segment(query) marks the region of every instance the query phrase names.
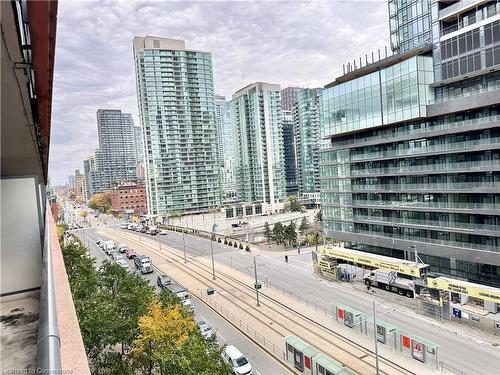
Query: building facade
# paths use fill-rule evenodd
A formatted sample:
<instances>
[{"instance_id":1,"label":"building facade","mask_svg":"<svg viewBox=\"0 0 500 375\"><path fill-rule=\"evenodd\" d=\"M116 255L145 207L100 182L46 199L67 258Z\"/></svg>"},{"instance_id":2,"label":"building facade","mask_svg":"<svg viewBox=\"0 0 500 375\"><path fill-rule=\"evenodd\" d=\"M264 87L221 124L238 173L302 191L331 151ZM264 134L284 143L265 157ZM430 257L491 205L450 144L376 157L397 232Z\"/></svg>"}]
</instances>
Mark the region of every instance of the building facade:
<instances>
[{"instance_id":1,"label":"building facade","mask_svg":"<svg viewBox=\"0 0 500 375\"><path fill-rule=\"evenodd\" d=\"M215 97L216 116L218 140L218 154L221 173L223 198L223 203L229 203L237 200L235 166L235 132L233 131L230 114L230 102L226 101L225 97L217 94Z\"/></svg>"},{"instance_id":2,"label":"building facade","mask_svg":"<svg viewBox=\"0 0 500 375\"><path fill-rule=\"evenodd\" d=\"M123 185L114 187L111 193L111 202L112 210L119 213L132 214L143 214L147 212L147 208L146 189L144 185L140 184L130 184L124 183Z\"/></svg>"},{"instance_id":3,"label":"building facade","mask_svg":"<svg viewBox=\"0 0 500 375\"><path fill-rule=\"evenodd\" d=\"M282 110L293 111L294 107L297 102L297 94L303 89L299 87L286 87L288 88L284 88L281 92L281 96Z\"/></svg>"},{"instance_id":4,"label":"building facade","mask_svg":"<svg viewBox=\"0 0 500 375\"><path fill-rule=\"evenodd\" d=\"M341 240L349 248L401 258L414 259L415 253L435 271L472 281L500 287L500 129L499 114L500 82L500 55L495 53L500 49L499 2L461 2L434 1L425 3L432 7L432 47L421 46L374 63L338 78L321 93L321 149L320 153L321 197L327 236ZM406 43L406 36L397 43Z\"/></svg>"},{"instance_id":5,"label":"building facade","mask_svg":"<svg viewBox=\"0 0 500 375\"><path fill-rule=\"evenodd\" d=\"M237 193L240 200L248 202L262 202L271 204L274 210L278 210L279 203L286 197L285 186L285 176L282 127L282 117L280 85L258 82L245 87L234 94L231 103L231 119L236 136L236 152L237 156L236 169Z\"/></svg>"},{"instance_id":6,"label":"building facade","mask_svg":"<svg viewBox=\"0 0 500 375\"><path fill-rule=\"evenodd\" d=\"M297 180L297 169L296 150L293 118L292 111L287 110L283 110L283 117L282 124L284 157L285 177L285 188L287 196L297 196L299 191Z\"/></svg>"},{"instance_id":7,"label":"building facade","mask_svg":"<svg viewBox=\"0 0 500 375\"><path fill-rule=\"evenodd\" d=\"M83 202L87 202L87 189L86 184L85 175L80 173L80 170L75 170L75 196L76 200Z\"/></svg>"},{"instance_id":8,"label":"building facade","mask_svg":"<svg viewBox=\"0 0 500 375\"><path fill-rule=\"evenodd\" d=\"M133 43L139 113L143 133L148 213L165 216L174 212L202 212L221 204L221 183L219 173L217 131L215 114L212 53L185 49L185 41L147 36L134 38Z\"/></svg>"},{"instance_id":9,"label":"building facade","mask_svg":"<svg viewBox=\"0 0 500 375\"><path fill-rule=\"evenodd\" d=\"M319 95L322 89L316 88L314 89L305 89L298 92L296 107L294 113L294 121L295 143L297 166L297 177L298 189L302 195L308 196L312 194L319 193L320 189L319 176L319 145L320 141L319 112Z\"/></svg>"},{"instance_id":10,"label":"building facade","mask_svg":"<svg viewBox=\"0 0 500 375\"><path fill-rule=\"evenodd\" d=\"M93 193L97 193L107 191L111 189L113 185L122 181L136 180L136 151L134 126L132 116L128 113L124 113L120 110L99 109L96 114L97 118L98 139L99 147L95 153L95 168L97 172L93 174L92 183Z\"/></svg>"},{"instance_id":11,"label":"building facade","mask_svg":"<svg viewBox=\"0 0 500 375\"><path fill-rule=\"evenodd\" d=\"M94 194L94 188L93 184L95 179L96 169L95 161L95 157L94 155L90 155L85 159L83 161L84 172L86 184L86 190L87 198L90 199Z\"/></svg>"}]
</instances>

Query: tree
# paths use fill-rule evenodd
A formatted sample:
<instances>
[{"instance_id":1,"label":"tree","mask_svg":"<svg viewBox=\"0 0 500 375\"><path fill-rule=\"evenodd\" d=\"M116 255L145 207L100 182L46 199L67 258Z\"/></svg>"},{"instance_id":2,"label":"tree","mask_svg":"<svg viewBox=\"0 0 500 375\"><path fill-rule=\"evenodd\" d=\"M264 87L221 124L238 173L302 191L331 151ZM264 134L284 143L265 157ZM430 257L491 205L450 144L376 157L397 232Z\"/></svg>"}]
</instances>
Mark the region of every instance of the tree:
<instances>
[{"instance_id":1,"label":"tree","mask_svg":"<svg viewBox=\"0 0 500 375\"><path fill-rule=\"evenodd\" d=\"M307 233L309 238L310 243L314 244L316 252L318 251L318 245L322 239L322 227L320 223L319 222L315 222L309 229Z\"/></svg>"},{"instance_id":2,"label":"tree","mask_svg":"<svg viewBox=\"0 0 500 375\"><path fill-rule=\"evenodd\" d=\"M148 313L140 318L138 324L140 333L134 342L131 354L136 363L150 374L156 369L160 370L160 374L168 374L177 372L164 371L172 364L181 364L177 355L189 338L189 336L196 328L196 324L192 317L183 317L180 306L170 307L164 310L158 300L154 299L149 306Z\"/></svg>"},{"instance_id":3,"label":"tree","mask_svg":"<svg viewBox=\"0 0 500 375\"><path fill-rule=\"evenodd\" d=\"M284 230L283 225L279 222L275 224L273 228L273 239L279 244L283 241L284 237Z\"/></svg>"},{"instance_id":4,"label":"tree","mask_svg":"<svg viewBox=\"0 0 500 375\"><path fill-rule=\"evenodd\" d=\"M83 218L84 220L85 222L86 220L87 215L88 217L88 212L84 210L80 212L79 216Z\"/></svg>"},{"instance_id":5,"label":"tree","mask_svg":"<svg viewBox=\"0 0 500 375\"><path fill-rule=\"evenodd\" d=\"M301 223L299 227L299 231L301 235L304 235L307 231L309 229L309 225L307 220L305 216L302 219Z\"/></svg>"},{"instance_id":6,"label":"tree","mask_svg":"<svg viewBox=\"0 0 500 375\"><path fill-rule=\"evenodd\" d=\"M291 247L297 240L297 238L296 225L292 222L290 222L290 224L284 228L284 237L285 241L288 241L288 243Z\"/></svg>"},{"instance_id":7,"label":"tree","mask_svg":"<svg viewBox=\"0 0 500 375\"><path fill-rule=\"evenodd\" d=\"M292 212L303 212L303 209L300 203L295 195L292 195L287 197L288 203L287 205L289 210Z\"/></svg>"},{"instance_id":8,"label":"tree","mask_svg":"<svg viewBox=\"0 0 500 375\"><path fill-rule=\"evenodd\" d=\"M272 236L271 230L268 223L269 222L265 222L263 232L263 234L266 239L269 245L269 242Z\"/></svg>"},{"instance_id":9,"label":"tree","mask_svg":"<svg viewBox=\"0 0 500 375\"><path fill-rule=\"evenodd\" d=\"M100 193L96 194L91 198L89 202L88 207L98 211L102 213L107 213L110 211L111 207L111 195L108 191L104 193Z\"/></svg>"},{"instance_id":10,"label":"tree","mask_svg":"<svg viewBox=\"0 0 500 375\"><path fill-rule=\"evenodd\" d=\"M323 219L322 210L319 210L317 214L315 216L315 221L318 223L322 223Z\"/></svg>"}]
</instances>

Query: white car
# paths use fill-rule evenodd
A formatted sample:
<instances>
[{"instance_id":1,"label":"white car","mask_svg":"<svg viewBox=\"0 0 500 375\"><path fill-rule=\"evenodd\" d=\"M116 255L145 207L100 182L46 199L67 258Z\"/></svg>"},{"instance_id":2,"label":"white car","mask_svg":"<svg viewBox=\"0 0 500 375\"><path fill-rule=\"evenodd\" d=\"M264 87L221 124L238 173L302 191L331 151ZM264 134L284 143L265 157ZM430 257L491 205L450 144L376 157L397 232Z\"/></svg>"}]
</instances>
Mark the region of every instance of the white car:
<instances>
[{"instance_id":1,"label":"white car","mask_svg":"<svg viewBox=\"0 0 500 375\"><path fill-rule=\"evenodd\" d=\"M120 228L123 229L127 229L128 225L125 223L124 223L120 225Z\"/></svg>"},{"instance_id":2,"label":"white car","mask_svg":"<svg viewBox=\"0 0 500 375\"><path fill-rule=\"evenodd\" d=\"M233 370L234 374L241 375L253 375L252 367L248 361L243 355L235 346L231 345L227 345L224 349L221 354L222 358L226 363L230 364Z\"/></svg>"},{"instance_id":3,"label":"white car","mask_svg":"<svg viewBox=\"0 0 500 375\"><path fill-rule=\"evenodd\" d=\"M125 260L121 259L116 261L118 265L125 269L125 270L129 272L131 271L131 267L130 266Z\"/></svg>"},{"instance_id":4,"label":"white car","mask_svg":"<svg viewBox=\"0 0 500 375\"><path fill-rule=\"evenodd\" d=\"M167 235L168 233L168 231L166 230L161 230L157 233L160 235Z\"/></svg>"},{"instance_id":5,"label":"white car","mask_svg":"<svg viewBox=\"0 0 500 375\"><path fill-rule=\"evenodd\" d=\"M112 259L118 263L118 261L119 261L123 260L124 262L124 257L120 254L116 252L115 251L112 255Z\"/></svg>"},{"instance_id":6,"label":"white car","mask_svg":"<svg viewBox=\"0 0 500 375\"><path fill-rule=\"evenodd\" d=\"M215 334L211 326L207 323L204 321L199 321L197 323L200 329L202 336L206 339L212 338L211 337Z\"/></svg>"}]
</instances>

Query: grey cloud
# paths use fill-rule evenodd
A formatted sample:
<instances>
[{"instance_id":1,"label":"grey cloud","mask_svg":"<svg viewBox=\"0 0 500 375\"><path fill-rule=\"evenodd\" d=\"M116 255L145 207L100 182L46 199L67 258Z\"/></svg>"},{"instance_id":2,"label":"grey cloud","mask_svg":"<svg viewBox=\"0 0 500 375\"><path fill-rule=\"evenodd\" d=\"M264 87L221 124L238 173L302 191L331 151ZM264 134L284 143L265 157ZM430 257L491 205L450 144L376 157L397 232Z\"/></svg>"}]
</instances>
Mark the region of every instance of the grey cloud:
<instances>
[{"instance_id":1,"label":"grey cloud","mask_svg":"<svg viewBox=\"0 0 500 375\"><path fill-rule=\"evenodd\" d=\"M97 145L95 112L99 108L115 108L132 114L138 126L132 46L133 35L152 35L184 39L188 48L211 51L213 55L216 92L229 97L237 90L254 81L261 80L280 84L284 87L291 85L318 87L331 81L341 73L343 63L388 44L388 21L386 0L374 1L221 1L174 2L60 1L59 6L55 75L54 82L50 172L53 183L63 183L74 170L82 167L82 159L92 153Z\"/></svg>"}]
</instances>

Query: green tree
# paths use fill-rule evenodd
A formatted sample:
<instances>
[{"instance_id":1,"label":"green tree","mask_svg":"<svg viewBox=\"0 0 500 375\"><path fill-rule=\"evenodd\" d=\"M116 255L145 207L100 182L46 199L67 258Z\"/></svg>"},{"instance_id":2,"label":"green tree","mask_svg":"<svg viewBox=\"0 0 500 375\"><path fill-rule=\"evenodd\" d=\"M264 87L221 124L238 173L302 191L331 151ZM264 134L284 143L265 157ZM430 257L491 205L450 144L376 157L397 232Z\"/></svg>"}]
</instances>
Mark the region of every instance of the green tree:
<instances>
[{"instance_id":1,"label":"green tree","mask_svg":"<svg viewBox=\"0 0 500 375\"><path fill-rule=\"evenodd\" d=\"M268 222L265 222L263 232L263 234L266 239L269 245L269 242L272 236L272 233Z\"/></svg>"},{"instance_id":2,"label":"green tree","mask_svg":"<svg viewBox=\"0 0 500 375\"><path fill-rule=\"evenodd\" d=\"M290 223L290 224L284 228L284 236L285 242L288 241L288 243L291 247L297 240L297 236L296 227L295 223L291 222Z\"/></svg>"},{"instance_id":3,"label":"green tree","mask_svg":"<svg viewBox=\"0 0 500 375\"><path fill-rule=\"evenodd\" d=\"M87 215L88 217L88 212L84 210L82 210L79 214L79 216L83 218L84 220L85 222L86 220Z\"/></svg>"},{"instance_id":4,"label":"green tree","mask_svg":"<svg viewBox=\"0 0 500 375\"><path fill-rule=\"evenodd\" d=\"M279 222L275 224L273 228L273 238L277 243L278 244L282 243L282 242L284 238L284 229L283 225Z\"/></svg>"},{"instance_id":5,"label":"green tree","mask_svg":"<svg viewBox=\"0 0 500 375\"><path fill-rule=\"evenodd\" d=\"M323 219L322 210L319 210L317 214L315 216L315 221L318 223L322 223Z\"/></svg>"},{"instance_id":6,"label":"green tree","mask_svg":"<svg viewBox=\"0 0 500 375\"><path fill-rule=\"evenodd\" d=\"M149 306L154 296L154 290L144 278L137 274L130 274L120 266L113 262L104 262L100 269L101 288L108 294L109 299L113 301L114 309L113 313L117 319L109 324L112 326L112 337L109 345L120 344L124 355L139 333L137 324L140 317L146 314Z\"/></svg>"},{"instance_id":7,"label":"green tree","mask_svg":"<svg viewBox=\"0 0 500 375\"><path fill-rule=\"evenodd\" d=\"M303 235L308 231L309 227L308 221L307 221L306 217L303 217L300 224L299 229L300 234Z\"/></svg>"},{"instance_id":8,"label":"green tree","mask_svg":"<svg viewBox=\"0 0 500 375\"><path fill-rule=\"evenodd\" d=\"M287 197L288 202L287 204L287 208L292 212L303 212L303 209L298 199L295 195L292 195Z\"/></svg>"}]
</instances>

